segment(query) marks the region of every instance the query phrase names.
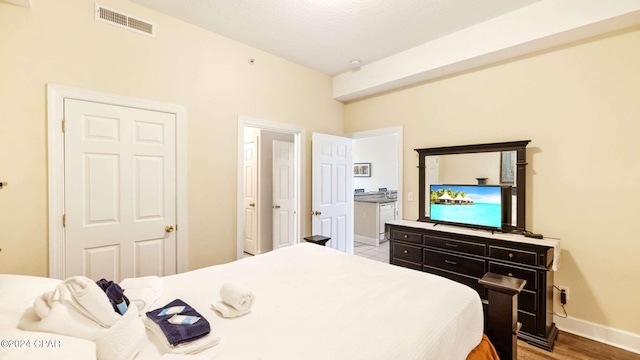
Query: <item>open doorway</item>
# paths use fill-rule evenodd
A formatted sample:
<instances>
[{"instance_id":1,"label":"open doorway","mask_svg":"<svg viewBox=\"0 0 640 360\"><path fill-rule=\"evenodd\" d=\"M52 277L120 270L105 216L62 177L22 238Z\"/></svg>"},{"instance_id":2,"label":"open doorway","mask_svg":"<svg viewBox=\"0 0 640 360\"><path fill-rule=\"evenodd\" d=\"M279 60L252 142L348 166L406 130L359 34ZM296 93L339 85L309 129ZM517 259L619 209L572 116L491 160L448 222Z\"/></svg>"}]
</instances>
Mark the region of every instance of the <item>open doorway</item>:
<instances>
[{"instance_id":1,"label":"open doorway","mask_svg":"<svg viewBox=\"0 0 640 360\"><path fill-rule=\"evenodd\" d=\"M352 133L354 169L362 167L363 169L360 174L354 174L354 242L374 246L376 251L383 255L389 255L380 245L388 246L385 236L385 222L402 219L403 195L403 148L402 127L393 127Z\"/></svg>"},{"instance_id":2,"label":"open doorway","mask_svg":"<svg viewBox=\"0 0 640 360\"><path fill-rule=\"evenodd\" d=\"M302 237L301 232L302 187L303 181L302 170L302 145L304 141L304 129L292 125L265 120L250 118L240 116L238 120L238 164L237 201L237 259L247 256L256 255L270 251L276 248L298 243Z\"/></svg>"}]
</instances>

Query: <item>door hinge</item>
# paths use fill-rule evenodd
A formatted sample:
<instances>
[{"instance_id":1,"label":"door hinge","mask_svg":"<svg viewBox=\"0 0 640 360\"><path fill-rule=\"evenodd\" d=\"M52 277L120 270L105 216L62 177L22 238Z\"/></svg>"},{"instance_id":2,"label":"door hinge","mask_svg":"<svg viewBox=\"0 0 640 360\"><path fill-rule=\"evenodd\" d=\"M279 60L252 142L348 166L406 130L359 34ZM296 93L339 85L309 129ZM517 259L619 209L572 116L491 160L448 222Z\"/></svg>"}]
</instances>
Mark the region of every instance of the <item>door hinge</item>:
<instances>
[{"instance_id":1,"label":"door hinge","mask_svg":"<svg viewBox=\"0 0 640 360\"><path fill-rule=\"evenodd\" d=\"M61 122L61 127L63 134L65 131L65 122L64 118Z\"/></svg>"},{"instance_id":2,"label":"door hinge","mask_svg":"<svg viewBox=\"0 0 640 360\"><path fill-rule=\"evenodd\" d=\"M66 214L63 214L62 219L62 226L65 227L66 227Z\"/></svg>"}]
</instances>

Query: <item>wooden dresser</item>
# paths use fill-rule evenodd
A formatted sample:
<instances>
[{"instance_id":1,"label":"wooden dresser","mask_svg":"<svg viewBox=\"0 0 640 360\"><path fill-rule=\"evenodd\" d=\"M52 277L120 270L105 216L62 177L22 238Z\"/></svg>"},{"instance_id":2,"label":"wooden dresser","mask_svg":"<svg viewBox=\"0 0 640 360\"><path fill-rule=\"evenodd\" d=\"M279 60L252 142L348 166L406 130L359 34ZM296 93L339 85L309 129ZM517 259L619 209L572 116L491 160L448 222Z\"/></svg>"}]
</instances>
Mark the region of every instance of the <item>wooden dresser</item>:
<instances>
[{"instance_id":1,"label":"wooden dresser","mask_svg":"<svg viewBox=\"0 0 640 360\"><path fill-rule=\"evenodd\" d=\"M396 265L442 276L471 287L477 291L483 300L487 299L486 289L477 282L488 272L509 276L526 280L526 284L518 297L518 321L523 325L517 337L531 344L548 350L552 350L558 331L553 319L553 275L554 251L559 251L559 241L550 239L537 239L527 238L521 235L498 233L493 234L489 231L468 229L459 227L404 220L397 220L386 224L385 236L390 242L390 263Z\"/></svg>"}]
</instances>

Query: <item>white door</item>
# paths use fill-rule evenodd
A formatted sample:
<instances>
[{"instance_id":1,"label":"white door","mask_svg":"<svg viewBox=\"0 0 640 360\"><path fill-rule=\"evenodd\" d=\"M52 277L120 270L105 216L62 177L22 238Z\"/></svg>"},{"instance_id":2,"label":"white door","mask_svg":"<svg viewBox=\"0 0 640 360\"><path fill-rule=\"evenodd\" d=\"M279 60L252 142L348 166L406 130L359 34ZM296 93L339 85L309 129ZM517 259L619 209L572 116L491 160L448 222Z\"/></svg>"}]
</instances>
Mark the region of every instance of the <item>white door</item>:
<instances>
[{"instance_id":1,"label":"white door","mask_svg":"<svg viewBox=\"0 0 640 360\"><path fill-rule=\"evenodd\" d=\"M244 222L245 226L244 233L244 251L250 254L256 254L257 250L258 236L258 212L257 208L258 192L258 157L257 136L253 140L249 141L244 144Z\"/></svg>"},{"instance_id":2,"label":"white door","mask_svg":"<svg viewBox=\"0 0 640 360\"><path fill-rule=\"evenodd\" d=\"M65 227L65 276L83 275L95 280L103 278L120 282L123 278L153 275L163 276L176 273L176 119L174 114L69 99L65 99Z\"/></svg>"},{"instance_id":3,"label":"white door","mask_svg":"<svg viewBox=\"0 0 640 360\"><path fill-rule=\"evenodd\" d=\"M294 143L273 140L273 189L272 193L273 201L273 250L282 247L294 244L295 222L295 207L296 201L294 147Z\"/></svg>"},{"instance_id":4,"label":"white door","mask_svg":"<svg viewBox=\"0 0 640 360\"><path fill-rule=\"evenodd\" d=\"M332 239L325 245L347 253L353 253L353 176L352 139L317 133L312 133L312 235L324 235Z\"/></svg>"}]
</instances>

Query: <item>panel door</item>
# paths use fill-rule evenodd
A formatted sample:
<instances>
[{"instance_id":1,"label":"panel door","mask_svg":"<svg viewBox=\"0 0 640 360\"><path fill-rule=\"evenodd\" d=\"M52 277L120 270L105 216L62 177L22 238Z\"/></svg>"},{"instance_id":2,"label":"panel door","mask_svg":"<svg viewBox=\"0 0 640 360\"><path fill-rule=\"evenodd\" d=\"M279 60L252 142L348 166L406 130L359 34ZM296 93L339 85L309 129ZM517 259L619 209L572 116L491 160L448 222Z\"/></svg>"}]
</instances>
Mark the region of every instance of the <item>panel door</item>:
<instances>
[{"instance_id":1,"label":"panel door","mask_svg":"<svg viewBox=\"0 0 640 360\"><path fill-rule=\"evenodd\" d=\"M65 99L65 260L65 276L83 275L96 280L103 278L120 282L123 278L153 275L163 276L176 273L176 117L172 114L70 99Z\"/></svg>"},{"instance_id":2,"label":"panel door","mask_svg":"<svg viewBox=\"0 0 640 360\"><path fill-rule=\"evenodd\" d=\"M273 249L294 244L295 222L295 206L296 202L295 175L294 143L273 140L273 188L272 192L273 200Z\"/></svg>"},{"instance_id":3,"label":"panel door","mask_svg":"<svg viewBox=\"0 0 640 360\"><path fill-rule=\"evenodd\" d=\"M244 251L255 255L258 249L258 209L257 205L258 201L258 157L257 136L254 140L246 142L244 145L244 220L245 227L244 232Z\"/></svg>"},{"instance_id":4,"label":"panel door","mask_svg":"<svg viewBox=\"0 0 640 360\"><path fill-rule=\"evenodd\" d=\"M348 253L353 253L353 176L352 139L317 133L312 133L312 229L313 235L324 235L332 238L326 245L338 250Z\"/></svg>"}]
</instances>

